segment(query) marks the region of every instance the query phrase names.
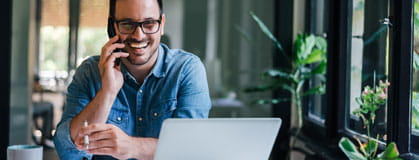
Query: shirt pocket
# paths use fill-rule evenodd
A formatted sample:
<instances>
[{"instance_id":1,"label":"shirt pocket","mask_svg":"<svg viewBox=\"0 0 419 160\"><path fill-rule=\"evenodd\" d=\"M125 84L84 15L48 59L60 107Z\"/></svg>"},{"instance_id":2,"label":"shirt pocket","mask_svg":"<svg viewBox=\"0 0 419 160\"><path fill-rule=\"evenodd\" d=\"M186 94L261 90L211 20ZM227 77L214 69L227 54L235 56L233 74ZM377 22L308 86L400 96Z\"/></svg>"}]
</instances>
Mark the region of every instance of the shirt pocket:
<instances>
[{"instance_id":1,"label":"shirt pocket","mask_svg":"<svg viewBox=\"0 0 419 160\"><path fill-rule=\"evenodd\" d=\"M177 101L174 99L169 99L171 100L166 100L161 103L158 104L151 107L149 115L151 117L153 129L153 135L158 136L159 134L162 123L165 119L173 117L174 112L176 108Z\"/></svg>"},{"instance_id":2,"label":"shirt pocket","mask_svg":"<svg viewBox=\"0 0 419 160\"><path fill-rule=\"evenodd\" d=\"M129 111L127 107L116 101L113 105L109 114L107 121L107 123L115 125L123 130L124 130L127 128L129 115Z\"/></svg>"}]
</instances>

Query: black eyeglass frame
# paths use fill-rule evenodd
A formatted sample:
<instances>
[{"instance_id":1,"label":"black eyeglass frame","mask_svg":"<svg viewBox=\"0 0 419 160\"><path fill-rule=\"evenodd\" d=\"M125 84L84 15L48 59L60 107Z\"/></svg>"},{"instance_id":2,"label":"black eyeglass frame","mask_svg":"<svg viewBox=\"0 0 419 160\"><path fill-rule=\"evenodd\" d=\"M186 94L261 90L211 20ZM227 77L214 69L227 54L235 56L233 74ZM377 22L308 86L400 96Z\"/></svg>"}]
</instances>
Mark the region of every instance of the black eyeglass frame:
<instances>
[{"instance_id":1,"label":"black eyeglass frame","mask_svg":"<svg viewBox=\"0 0 419 160\"><path fill-rule=\"evenodd\" d=\"M142 32L145 34L152 34L157 33L160 29L162 16L160 14L160 18L157 20L148 20L141 22L136 22L123 19L125 20L114 20L115 23L119 32L119 33L124 34L131 34L135 33L139 25L139 28L140 26ZM121 23L122 22L129 22L135 25L135 29L130 33L126 33L122 32L121 31L119 27L119 23ZM156 22L158 23L158 27L155 32L145 32L143 28L143 24L149 22Z\"/></svg>"}]
</instances>

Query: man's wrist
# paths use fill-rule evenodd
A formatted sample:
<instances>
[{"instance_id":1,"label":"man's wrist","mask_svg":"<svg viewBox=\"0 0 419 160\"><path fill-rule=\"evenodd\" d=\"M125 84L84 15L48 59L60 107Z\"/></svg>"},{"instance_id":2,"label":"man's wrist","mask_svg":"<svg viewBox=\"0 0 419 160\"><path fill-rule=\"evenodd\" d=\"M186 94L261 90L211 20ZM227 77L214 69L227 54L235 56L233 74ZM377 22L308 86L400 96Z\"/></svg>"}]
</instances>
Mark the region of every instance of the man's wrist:
<instances>
[{"instance_id":1,"label":"man's wrist","mask_svg":"<svg viewBox=\"0 0 419 160\"><path fill-rule=\"evenodd\" d=\"M145 159L143 158L149 159L150 157L153 158L156 150L157 144L157 139L155 138L149 138L137 137L133 137L132 144L130 145L135 146L135 149L131 150L135 153L132 153L133 157L134 157L137 159Z\"/></svg>"},{"instance_id":2,"label":"man's wrist","mask_svg":"<svg viewBox=\"0 0 419 160\"><path fill-rule=\"evenodd\" d=\"M134 140L129 141L131 142L131 146L134 146L134 148L130 151L134 153L131 153L132 157L136 159L141 159L142 157L141 153L142 151L142 143L141 145L142 141L141 138L137 137L130 137Z\"/></svg>"},{"instance_id":3,"label":"man's wrist","mask_svg":"<svg viewBox=\"0 0 419 160\"><path fill-rule=\"evenodd\" d=\"M106 98L116 98L116 97L119 92L119 90L110 89L106 88L101 88L103 89L99 90L98 94L104 94L104 95L108 97Z\"/></svg>"}]
</instances>

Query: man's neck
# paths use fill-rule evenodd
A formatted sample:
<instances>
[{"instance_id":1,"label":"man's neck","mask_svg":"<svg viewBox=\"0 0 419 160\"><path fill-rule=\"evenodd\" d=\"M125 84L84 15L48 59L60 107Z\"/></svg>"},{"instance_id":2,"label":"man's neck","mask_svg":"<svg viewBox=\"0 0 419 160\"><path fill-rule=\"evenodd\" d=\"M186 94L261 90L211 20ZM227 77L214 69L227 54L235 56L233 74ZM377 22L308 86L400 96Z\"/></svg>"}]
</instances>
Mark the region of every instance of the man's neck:
<instances>
[{"instance_id":1,"label":"man's neck","mask_svg":"<svg viewBox=\"0 0 419 160\"><path fill-rule=\"evenodd\" d=\"M130 74L135 77L136 81L140 84L142 84L147 75L150 73L154 66L157 61L158 53L159 55L158 49L156 52L146 64L140 65L134 65L127 61L124 64Z\"/></svg>"}]
</instances>

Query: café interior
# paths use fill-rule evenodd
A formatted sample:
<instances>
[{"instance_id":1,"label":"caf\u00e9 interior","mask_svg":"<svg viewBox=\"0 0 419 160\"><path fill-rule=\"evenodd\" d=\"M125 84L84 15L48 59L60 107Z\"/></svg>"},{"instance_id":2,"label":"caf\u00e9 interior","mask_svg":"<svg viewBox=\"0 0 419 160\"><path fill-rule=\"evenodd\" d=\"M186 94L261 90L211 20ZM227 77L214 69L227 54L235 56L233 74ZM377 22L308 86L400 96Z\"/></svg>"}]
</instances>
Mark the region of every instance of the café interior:
<instances>
[{"instance_id":1,"label":"caf\u00e9 interior","mask_svg":"<svg viewBox=\"0 0 419 160\"><path fill-rule=\"evenodd\" d=\"M212 105L208 118L282 118L282 124L268 159L323 160L352 159L385 156L396 156L403 159L419 159L419 94L419 73L419 23L419 0L262 0L163 0L163 12L166 17L165 34L161 41L171 48L178 48L196 54L205 66ZM19 144L43 145L44 159L51 160L58 159L52 139L66 103L67 88L78 66L90 56L99 55L102 47L108 40L106 29L109 10L109 0L3 0L0 9L2 21L0 71L0 102L1 106L0 159L6 159L7 146Z\"/></svg>"}]
</instances>

